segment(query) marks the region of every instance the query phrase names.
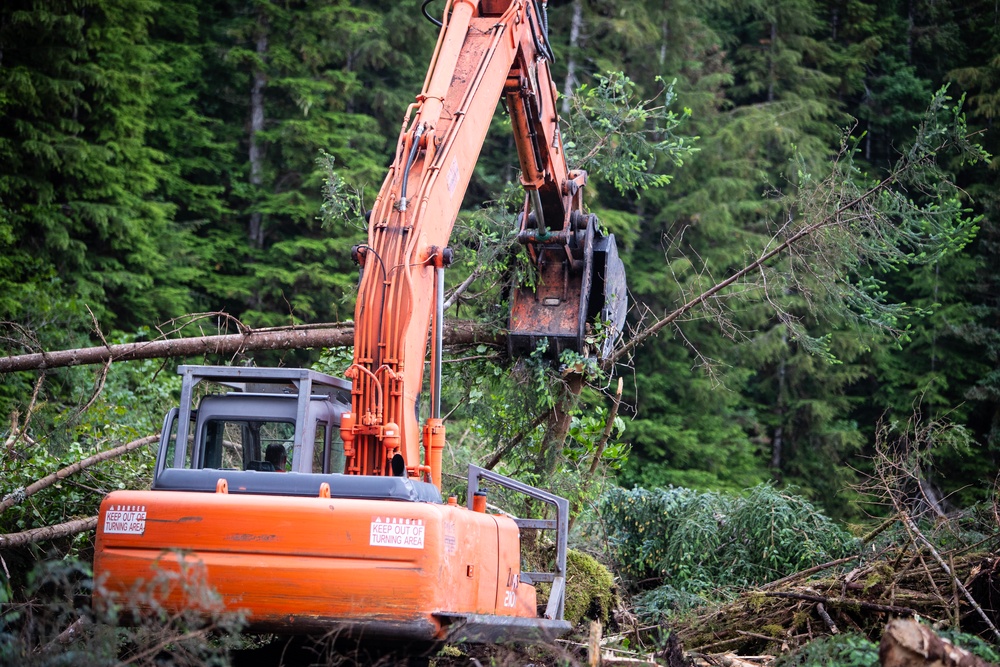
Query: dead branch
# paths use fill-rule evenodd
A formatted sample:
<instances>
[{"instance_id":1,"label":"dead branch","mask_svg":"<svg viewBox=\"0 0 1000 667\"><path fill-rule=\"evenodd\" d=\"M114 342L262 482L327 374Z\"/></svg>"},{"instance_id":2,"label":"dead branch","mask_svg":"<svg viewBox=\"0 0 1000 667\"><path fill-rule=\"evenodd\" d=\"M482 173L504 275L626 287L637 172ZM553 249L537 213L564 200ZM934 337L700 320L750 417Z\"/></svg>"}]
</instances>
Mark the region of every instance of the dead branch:
<instances>
[{"instance_id":1,"label":"dead branch","mask_svg":"<svg viewBox=\"0 0 1000 667\"><path fill-rule=\"evenodd\" d=\"M120 446L99 453L65 467L37 481L26 487L7 494L0 502L0 513L25 499L65 478L100 462L111 459L148 444L158 442L160 435L156 434L135 440Z\"/></svg>"},{"instance_id":2,"label":"dead branch","mask_svg":"<svg viewBox=\"0 0 1000 667\"><path fill-rule=\"evenodd\" d=\"M88 616L80 616L64 630L40 650L36 649L36 652L44 652L53 648L57 645L65 646L77 640L87 629L93 625L93 619Z\"/></svg>"},{"instance_id":3,"label":"dead branch","mask_svg":"<svg viewBox=\"0 0 1000 667\"><path fill-rule=\"evenodd\" d=\"M595 473L614 426L620 405L623 388L623 380L619 376L613 403L608 415L605 426L599 441L595 449L589 470L591 476Z\"/></svg>"},{"instance_id":4,"label":"dead branch","mask_svg":"<svg viewBox=\"0 0 1000 667\"><path fill-rule=\"evenodd\" d=\"M804 227L769 250L763 251L756 259L726 278L685 303L667 315L635 334L629 342L615 350L613 354L602 362L602 367L606 370L610 369L622 358L630 354L641 344L667 326L697 306L707 303L725 290L750 274L758 271L768 264L771 260L792 250L801 242L823 229L840 223L844 214L874 195L888 188L900 178L900 172L895 170L880 181L820 219Z\"/></svg>"},{"instance_id":5,"label":"dead branch","mask_svg":"<svg viewBox=\"0 0 1000 667\"><path fill-rule=\"evenodd\" d=\"M949 567L940 554L926 538L908 515L901 514L903 521L907 528L925 548L929 551L952 582L963 594L966 599L991 630L995 638L1000 641L1000 632L988 617L982 608L975 600L965 586L955 575L953 569Z\"/></svg>"},{"instance_id":6,"label":"dead branch","mask_svg":"<svg viewBox=\"0 0 1000 667\"><path fill-rule=\"evenodd\" d=\"M41 373L36 380L30 401L26 411L24 422L23 426L19 426L19 414L15 411L11 417L11 428L10 433L4 444L5 451L10 452L19 440L23 438L31 444L34 443L27 434L27 429L37 404L37 400L43 383L45 378L45 373Z\"/></svg>"},{"instance_id":7,"label":"dead branch","mask_svg":"<svg viewBox=\"0 0 1000 667\"><path fill-rule=\"evenodd\" d=\"M779 587L800 579L806 578L811 575L826 569L850 562L858 559L858 556L849 556L808 568L799 572L794 573L785 577L768 583L761 587L761 591Z\"/></svg>"},{"instance_id":8,"label":"dead branch","mask_svg":"<svg viewBox=\"0 0 1000 667\"><path fill-rule=\"evenodd\" d=\"M583 497L592 482L614 426L620 405L623 388L623 380L620 376L618 379L616 392L613 398L613 402L608 414L604 428L595 448L587 476L579 486L579 496ZM579 500L572 502L569 524L569 529L571 530L578 516Z\"/></svg>"},{"instance_id":9,"label":"dead branch","mask_svg":"<svg viewBox=\"0 0 1000 667\"><path fill-rule=\"evenodd\" d=\"M768 597L781 597L805 600L825 604L831 607L838 607L847 608L856 607L873 611L901 614L910 616L918 614L913 608L891 605L883 605L852 598L827 597L811 594L787 591L763 592L762 595Z\"/></svg>"},{"instance_id":10,"label":"dead branch","mask_svg":"<svg viewBox=\"0 0 1000 667\"><path fill-rule=\"evenodd\" d=\"M839 631L835 624L822 603L817 603L816 608L817 613L824 622L832 635L838 635Z\"/></svg>"},{"instance_id":11,"label":"dead branch","mask_svg":"<svg viewBox=\"0 0 1000 667\"><path fill-rule=\"evenodd\" d=\"M479 276L482 272L480 268L475 269L477 270L472 271L468 277L457 287L455 289L445 302L442 308L446 311L466 292L471 285Z\"/></svg>"},{"instance_id":12,"label":"dead branch","mask_svg":"<svg viewBox=\"0 0 1000 667\"><path fill-rule=\"evenodd\" d=\"M11 548L72 535L92 530L96 527L98 518L96 515L59 524L32 529L23 532L0 535L0 549Z\"/></svg>"},{"instance_id":13,"label":"dead branch","mask_svg":"<svg viewBox=\"0 0 1000 667\"><path fill-rule=\"evenodd\" d=\"M320 326L294 326L261 330L247 329L242 333L236 334L164 339L125 344L109 345L4 357L0 357L0 373L22 371L157 358L201 356L211 354L229 355L251 351L353 346L354 324L328 324ZM447 322L444 331L444 344L453 347L483 344L505 345L505 334L487 326L467 321Z\"/></svg>"},{"instance_id":14,"label":"dead branch","mask_svg":"<svg viewBox=\"0 0 1000 667\"><path fill-rule=\"evenodd\" d=\"M178 644L191 639L207 638L214 628L210 626L204 628L193 630L178 636L169 636L158 643L143 650L131 656L126 660L116 663L115 667L126 667L129 665L136 664L149 657L154 656L171 644Z\"/></svg>"},{"instance_id":15,"label":"dead branch","mask_svg":"<svg viewBox=\"0 0 1000 667\"><path fill-rule=\"evenodd\" d=\"M525 437L533 432L549 415L543 412L535 418L529 426L492 453L487 461L483 466L486 470L491 470L499 463L502 458L519 444Z\"/></svg>"}]
</instances>

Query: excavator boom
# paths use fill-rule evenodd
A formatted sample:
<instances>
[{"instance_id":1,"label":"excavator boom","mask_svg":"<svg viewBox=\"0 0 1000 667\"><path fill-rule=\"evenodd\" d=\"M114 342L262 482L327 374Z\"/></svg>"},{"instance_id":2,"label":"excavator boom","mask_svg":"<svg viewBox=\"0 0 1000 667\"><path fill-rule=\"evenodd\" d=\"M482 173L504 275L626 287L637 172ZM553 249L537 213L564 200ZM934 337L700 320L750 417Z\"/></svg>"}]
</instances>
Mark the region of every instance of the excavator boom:
<instances>
[{"instance_id":1,"label":"excavator boom","mask_svg":"<svg viewBox=\"0 0 1000 667\"><path fill-rule=\"evenodd\" d=\"M452 261L448 241L499 99L509 111L526 196L518 234L540 276L538 289L516 289L512 296L510 348L515 352L531 351L544 338L556 352L568 348L584 353L589 322L609 323L605 331L621 330L625 308L624 274L612 236L601 236L594 216L583 213L582 191L587 173L568 170L559 124L544 6L530 0L455 0L447 4L439 40L422 91L406 113L393 162L369 216L369 241L354 253L363 268L356 308L354 362L347 374L354 383L352 409L341 429L348 448L348 471L354 474L393 475L393 458L401 474L428 479L440 487L440 453L444 439L440 413L440 347L432 351L431 415L424 427L424 464L420 464L420 433L415 407L422 386L429 325L441 333L442 271Z\"/></svg>"}]
</instances>

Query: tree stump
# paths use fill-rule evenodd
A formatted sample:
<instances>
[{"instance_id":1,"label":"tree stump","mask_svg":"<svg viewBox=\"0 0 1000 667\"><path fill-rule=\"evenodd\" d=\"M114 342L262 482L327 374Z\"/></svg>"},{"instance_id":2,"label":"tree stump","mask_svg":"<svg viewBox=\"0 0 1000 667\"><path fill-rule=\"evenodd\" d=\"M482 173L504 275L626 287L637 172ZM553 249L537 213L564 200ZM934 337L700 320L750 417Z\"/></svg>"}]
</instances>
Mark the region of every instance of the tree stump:
<instances>
[{"instance_id":1,"label":"tree stump","mask_svg":"<svg viewBox=\"0 0 1000 667\"><path fill-rule=\"evenodd\" d=\"M929 628L912 619L895 619L888 623L882 637L879 650L880 664L884 667L996 667L971 653L954 645L938 636Z\"/></svg>"}]
</instances>

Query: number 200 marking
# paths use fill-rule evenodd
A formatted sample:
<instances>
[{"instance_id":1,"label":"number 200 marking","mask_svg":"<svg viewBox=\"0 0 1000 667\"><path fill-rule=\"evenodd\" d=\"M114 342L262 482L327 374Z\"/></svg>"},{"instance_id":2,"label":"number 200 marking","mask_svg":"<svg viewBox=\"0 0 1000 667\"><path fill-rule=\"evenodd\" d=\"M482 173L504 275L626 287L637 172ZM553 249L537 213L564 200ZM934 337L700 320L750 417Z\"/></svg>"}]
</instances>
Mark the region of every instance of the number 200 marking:
<instances>
[{"instance_id":1,"label":"number 200 marking","mask_svg":"<svg viewBox=\"0 0 1000 667\"><path fill-rule=\"evenodd\" d=\"M516 595L515 591L506 591L504 599L503 606L507 608L512 608L516 606Z\"/></svg>"}]
</instances>

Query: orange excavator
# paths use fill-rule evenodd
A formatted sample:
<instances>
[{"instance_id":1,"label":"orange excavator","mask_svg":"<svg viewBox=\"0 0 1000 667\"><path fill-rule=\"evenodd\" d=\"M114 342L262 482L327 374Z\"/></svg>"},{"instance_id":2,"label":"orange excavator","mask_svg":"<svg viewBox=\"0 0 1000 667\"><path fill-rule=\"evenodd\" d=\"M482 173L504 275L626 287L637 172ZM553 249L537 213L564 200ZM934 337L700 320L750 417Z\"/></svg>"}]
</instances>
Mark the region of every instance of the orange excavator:
<instances>
[{"instance_id":1,"label":"orange excavator","mask_svg":"<svg viewBox=\"0 0 1000 667\"><path fill-rule=\"evenodd\" d=\"M624 272L613 236L601 234L595 217L583 212L582 191L588 175L567 168L556 107L545 3L534 0L446 0L438 41L422 91L406 112L394 159L368 218L368 241L352 251L362 271L356 305L354 358L343 380L307 369L183 366L180 404L165 419L152 487L149 491L115 491L103 501L98 522L94 565L97 603L143 599L134 591L163 573L197 561L225 608L243 613L251 630L303 634L334 630L353 636L419 642L550 639L571 629L563 618L568 503L560 497L470 465L466 507L441 496L442 454L446 440L441 411L441 383L444 271L453 259L448 239L499 99L509 113L526 194L516 233L537 272L535 287L512 290L508 347L516 355L546 342L550 352L607 353L623 323L626 305ZM556 556L539 571L522 571L521 530L552 530ZM487 511L485 489L501 487L505 494L522 494L543 511L529 519ZM192 609L199 603L185 586L157 587L155 605L174 610ZM430 346L430 415L421 426L416 414ZM547 605L538 609L535 583L550 584Z\"/></svg>"}]
</instances>

